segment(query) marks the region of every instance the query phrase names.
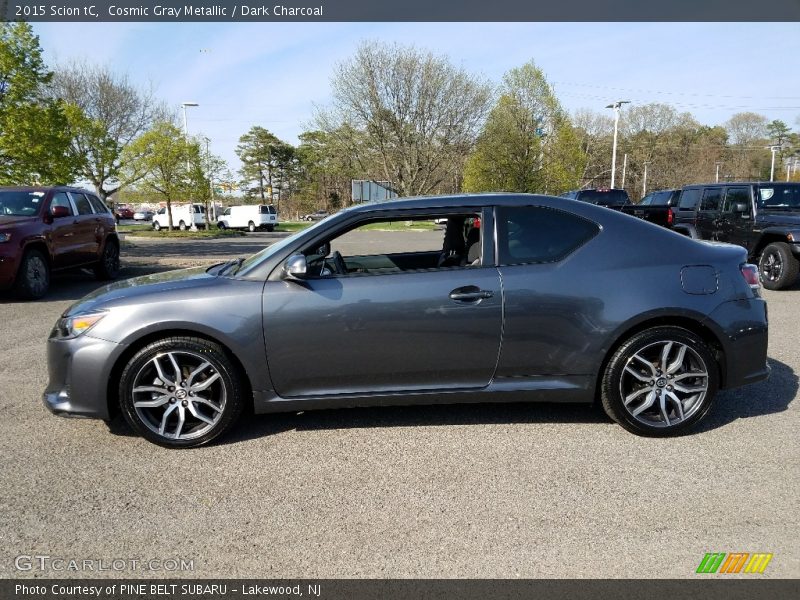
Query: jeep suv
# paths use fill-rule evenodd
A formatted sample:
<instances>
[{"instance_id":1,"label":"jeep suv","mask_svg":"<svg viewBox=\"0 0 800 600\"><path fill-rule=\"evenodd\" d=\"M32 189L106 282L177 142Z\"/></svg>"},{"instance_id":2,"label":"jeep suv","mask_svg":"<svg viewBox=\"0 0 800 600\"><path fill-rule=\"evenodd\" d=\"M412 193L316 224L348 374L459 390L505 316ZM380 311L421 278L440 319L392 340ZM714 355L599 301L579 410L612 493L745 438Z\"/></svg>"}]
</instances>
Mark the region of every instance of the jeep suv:
<instances>
[{"instance_id":1,"label":"jeep suv","mask_svg":"<svg viewBox=\"0 0 800 600\"><path fill-rule=\"evenodd\" d=\"M602 188L595 189L586 189L569 191L560 195L563 197L573 199L618 210L632 203L626 190L622 189Z\"/></svg>"},{"instance_id":2,"label":"jeep suv","mask_svg":"<svg viewBox=\"0 0 800 600\"><path fill-rule=\"evenodd\" d=\"M35 299L43 297L49 289L51 272L80 267L92 267L98 279L112 279L117 277L119 270L119 243L114 215L102 201L85 189L58 187L0 187L0 289L12 289L22 298Z\"/></svg>"},{"instance_id":3,"label":"jeep suv","mask_svg":"<svg viewBox=\"0 0 800 600\"><path fill-rule=\"evenodd\" d=\"M775 290L791 286L797 278L800 267L800 184L780 182L732 182L724 183L686 185L682 190L675 215L674 231L698 239L726 242L740 245L746 248L752 261L758 263L761 279L765 288Z\"/></svg>"}]
</instances>

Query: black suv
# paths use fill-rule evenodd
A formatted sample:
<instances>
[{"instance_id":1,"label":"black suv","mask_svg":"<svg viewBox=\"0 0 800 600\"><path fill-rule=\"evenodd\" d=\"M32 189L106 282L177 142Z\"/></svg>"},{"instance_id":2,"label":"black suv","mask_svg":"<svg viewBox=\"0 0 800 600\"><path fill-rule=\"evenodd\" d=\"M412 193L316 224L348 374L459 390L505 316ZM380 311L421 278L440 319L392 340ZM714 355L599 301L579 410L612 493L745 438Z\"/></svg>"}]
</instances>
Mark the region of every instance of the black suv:
<instances>
[{"instance_id":1,"label":"black suv","mask_svg":"<svg viewBox=\"0 0 800 600\"><path fill-rule=\"evenodd\" d=\"M736 182L732 183L699 184L686 186L682 189L675 216L674 230L694 238L739 244L747 249L751 260L758 263L763 285L768 289L776 290L785 288L793 284L797 277L800 264L800 183L762 182Z\"/></svg>"},{"instance_id":2,"label":"black suv","mask_svg":"<svg viewBox=\"0 0 800 600\"><path fill-rule=\"evenodd\" d=\"M590 189L574 190L561 194L561 197L573 199L588 203L607 207L619 210L624 206L630 205L631 203L628 193L623 189L600 188Z\"/></svg>"}]
</instances>

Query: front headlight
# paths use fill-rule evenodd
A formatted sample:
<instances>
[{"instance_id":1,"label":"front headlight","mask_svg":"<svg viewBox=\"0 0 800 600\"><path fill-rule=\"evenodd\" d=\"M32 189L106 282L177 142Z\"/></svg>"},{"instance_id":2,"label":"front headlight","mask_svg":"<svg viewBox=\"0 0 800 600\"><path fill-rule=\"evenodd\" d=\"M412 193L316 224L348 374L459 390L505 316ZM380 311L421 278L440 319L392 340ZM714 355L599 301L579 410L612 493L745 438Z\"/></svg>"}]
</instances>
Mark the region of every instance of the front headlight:
<instances>
[{"instance_id":1,"label":"front headlight","mask_svg":"<svg viewBox=\"0 0 800 600\"><path fill-rule=\"evenodd\" d=\"M69 339L77 337L85 333L107 315L107 312L96 312L84 314L76 315L59 319L53 332L54 337L58 337L64 339Z\"/></svg>"},{"instance_id":2,"label":"front headlight","mask_svg":"<svg viewBox=\"0 0 800 600\"><path fill-rule=\"evenodd\" d=\"M0 243L2 243L7 242L11 240L11 234L9 233L0 233Z\"/></svg>"}]
</instances>

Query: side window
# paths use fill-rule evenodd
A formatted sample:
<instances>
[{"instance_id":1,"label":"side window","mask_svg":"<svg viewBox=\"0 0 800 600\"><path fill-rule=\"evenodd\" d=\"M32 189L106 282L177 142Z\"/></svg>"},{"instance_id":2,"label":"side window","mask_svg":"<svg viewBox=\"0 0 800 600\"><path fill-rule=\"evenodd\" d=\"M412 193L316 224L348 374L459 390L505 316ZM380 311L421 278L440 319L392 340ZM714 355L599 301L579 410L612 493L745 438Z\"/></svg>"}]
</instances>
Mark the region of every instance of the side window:
<instances>
[{"instance_id":1,"label":"side window","mask_svg":"<svg viewBox=\"0 0 800 600\"><path fill-rule=\"evenodd\" d=\"M593 237L599 230L597 224L581 217L555 209L536 207L502 207L498 209L497 225L498 233L499 263L503 265L556 262L564 258Z\"/></svg>"},{"instance_id":2,"label":"side window","mask_svg":"<svg viewBox=\"0 0 800 600\"><path fill-rule=\"evenodd\" d=\"M87 197L93 209L96 214L106 214L110 212L104 203L96 197L92 195L86 194Z\"/></svg>"},{"instance_id":3,"label":"side window","mask_svg":"<svg viewBox=\"0 0 800 600\"><path fill-rule=\"evenodd\" d=\"M74 215L74 212L72 206L66 193L62 192L58 192L53 195L50 205L50 211L52 212L53 208L57 206L64 207L68 209L70 215Z\"/></svg>"},{"instance_id":4,"label":"side window","mask_svg":"<svg viewBox=\"0 0 800 600\"><path fill-rule=\"evenodd\" d=\"M679 202L679 209L686 210L693 210L697 207L700 197L701 188L689 188L682 191Z\"/></svg>"},{"instance_id":5,"label":"side window","mask_svg":"<svg viewBox=\"0 0 800 600\"><path fill-rule=\"evenodd\" d=\"M727 189L723 207L723 212L732 212L736 203L743 203L750 207L750 198L749 189L745 187L732 187Z\"/></svg>"},{"instance_id":6,"label":"side window","mask_svg":"<svg viewBox=\"0 0 800 600\"><path fill-rule=\"evenodd\" d=\"M703 211L716 211L720 209L722 194L722 188L707 188L703 194L700 210Z\"/></svg>"},{"instance_id":7,"label":"side window","mask_svg":"<svg viewBox=\"0 0 800 600\"><path fill-rule=\"evenodd\" d=\"M162 215L166 214L166 207L165 207L158 210L157 214Z\"/></svg>"},{"instance_id":8,"label":"side window","mask_svg":"<svg viewBox=\"0 0 800 600\"><path fill-rule=\"evenodd\" d=\"M93 214L92 206L89 201L83 193L69 192L72 198L78 211L78 215L84 215Z\"/></svg>"},{"instance_id":9,"label":"side window","mask_svg":"<svg viewBox=\"0 0 800 600\"><path fill-rule=\"evenodd\" d=\"M654 197L655 196L651 193L646 196L638 203L643 206L647 206L652 204Z\"/></svg>"}]
</instances>

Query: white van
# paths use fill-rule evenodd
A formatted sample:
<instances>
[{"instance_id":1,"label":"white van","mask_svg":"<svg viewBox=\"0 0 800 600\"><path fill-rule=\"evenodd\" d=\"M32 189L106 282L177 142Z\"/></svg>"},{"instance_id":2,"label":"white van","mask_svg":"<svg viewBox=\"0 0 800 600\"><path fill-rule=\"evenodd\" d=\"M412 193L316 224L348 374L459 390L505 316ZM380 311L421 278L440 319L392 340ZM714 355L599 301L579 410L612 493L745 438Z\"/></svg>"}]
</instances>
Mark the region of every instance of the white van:
<instances>
[{"instance_id":1,"label":"white van","mask_svg":"<svg viewBox=\"0 0 800 600\"><path fill-rule=\"evenodd\" d=\"M242 229L246 228L253 232L257 229L264 228L268 231L273 231L278 224L278 219L277 212L274 206L270 205L241 205L228 207L219 217L217 221L217 226L221 229Z\"/></svg>"},{"instance_id":2,"label":"white van","mask_svg":"<svg viewBox=\"0 0 800 600\"><path fill-rule=\"evenodd\" d=\"M205 207L201 204L171 206L173 226L181 230L185 230L191 226L192 222L199 228L205 228L206 224L205 215ZM153 217L152 224L153 228L157 231L163 228L168 228L169 224L169 216L167 212L167 208L163 207L157 211Z\"/></svg>"}]
</instances>

